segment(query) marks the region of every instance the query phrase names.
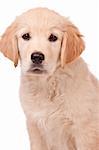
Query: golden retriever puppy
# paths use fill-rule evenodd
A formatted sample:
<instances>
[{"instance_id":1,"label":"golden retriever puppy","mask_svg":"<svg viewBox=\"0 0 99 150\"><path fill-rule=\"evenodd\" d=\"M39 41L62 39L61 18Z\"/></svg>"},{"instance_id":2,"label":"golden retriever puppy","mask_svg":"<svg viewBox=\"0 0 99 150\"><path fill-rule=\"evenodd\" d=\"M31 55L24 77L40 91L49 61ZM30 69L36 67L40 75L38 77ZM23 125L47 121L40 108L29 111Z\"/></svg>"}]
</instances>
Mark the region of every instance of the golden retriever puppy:
<instances>
[{"instance_id":1,"label":"golden retriever puppy","mask_svg":"<svg viewBox=\"0 0 99 150\"><path fill-rule=\"evenodd\" d=\"M21 103L27 119L27 124L30 140L31 150L99 150L99 83L97 79L91 74L85 62L80 56L84 49L85 48L83 39L77 27L70 22L69 20L53 11L46 8L36 8L29 11L16 18L15 22L12 23L10 27L8 27L4 34L1 38L0 43L0 49L3 54L11 60L13 61L16 67L18 63L18 59L20 59L21 65L21 76L20 95Z\"/></svg>"}]
</instances>

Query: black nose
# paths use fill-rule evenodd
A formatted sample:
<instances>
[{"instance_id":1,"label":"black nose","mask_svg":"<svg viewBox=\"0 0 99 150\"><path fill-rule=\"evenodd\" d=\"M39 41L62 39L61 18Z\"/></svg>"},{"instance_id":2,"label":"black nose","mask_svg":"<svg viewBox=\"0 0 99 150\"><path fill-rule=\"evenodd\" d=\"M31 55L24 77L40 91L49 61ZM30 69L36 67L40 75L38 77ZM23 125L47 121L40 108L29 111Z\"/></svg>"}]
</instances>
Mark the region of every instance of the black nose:
<instances>
[{"instance_id":1,"label":"black nose","mask_svg":"<svg viewBox=\"0 0 99 150\"><path fill-rule=\"evenodd\" d=\"M35 52L31 54L31 59L34 64L41 64L44 60L45 59L44 54L43 54L40 52Z\"/></svg>"}]
</instances>

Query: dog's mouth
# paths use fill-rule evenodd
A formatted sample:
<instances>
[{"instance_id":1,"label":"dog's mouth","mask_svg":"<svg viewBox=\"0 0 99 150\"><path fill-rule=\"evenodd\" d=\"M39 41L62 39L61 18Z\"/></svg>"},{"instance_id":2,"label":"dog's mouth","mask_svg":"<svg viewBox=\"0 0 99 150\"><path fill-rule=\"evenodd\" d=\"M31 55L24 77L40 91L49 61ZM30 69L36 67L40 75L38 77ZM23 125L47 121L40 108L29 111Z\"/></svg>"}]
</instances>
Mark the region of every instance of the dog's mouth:
<instances>
[{"instance_id":1,"label":"dog's mouth","mask_svg":"<svg viewBox=\"0 0 99 150\"><path fill-rule=\"evenodd\" d=\"M44 70L43 66L31 66L29 70L27 71L35 74L42 74L47 72L48 71Z\"/></svg>"},{"instance_id":2,"label":"dog's mouth","mask_svg":"<svg viewBox=\"0 0 99 150\"><path fill-rule=\"evenodd\" d=\"M43 73L43 70L40 68L33 68L31 71L34 73L39 74Z\"/></svg>"}]
</instances>

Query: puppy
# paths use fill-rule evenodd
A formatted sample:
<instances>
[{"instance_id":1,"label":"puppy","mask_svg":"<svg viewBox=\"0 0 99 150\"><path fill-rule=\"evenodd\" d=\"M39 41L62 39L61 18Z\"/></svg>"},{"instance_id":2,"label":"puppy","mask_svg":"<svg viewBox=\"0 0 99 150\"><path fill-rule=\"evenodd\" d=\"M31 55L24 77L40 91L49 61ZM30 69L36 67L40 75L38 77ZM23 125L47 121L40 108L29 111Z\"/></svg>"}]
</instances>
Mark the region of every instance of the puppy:
<instances>
[{"instance_id":1,"label":"puppy","mask_svg":"<svg viewBox=\"0 0 99 150\"><path fill-rule=\"evenodd\" d=\"M16 18L16 20L7 29L1 38L0 43L0 49L3 54L11 60L13 61L16 67L18 63L18 59L20 59L21 67L21 74L20 97L22 106L27 119L27 126L30 138L31 150L99 150L99 83L97 79L91 74L85 62L80 56L84 49L85 48L83 39L77 27L70 22L69 20L53 11L46 8L36 8L29 11Z\"/></svg>"}]
</instances>

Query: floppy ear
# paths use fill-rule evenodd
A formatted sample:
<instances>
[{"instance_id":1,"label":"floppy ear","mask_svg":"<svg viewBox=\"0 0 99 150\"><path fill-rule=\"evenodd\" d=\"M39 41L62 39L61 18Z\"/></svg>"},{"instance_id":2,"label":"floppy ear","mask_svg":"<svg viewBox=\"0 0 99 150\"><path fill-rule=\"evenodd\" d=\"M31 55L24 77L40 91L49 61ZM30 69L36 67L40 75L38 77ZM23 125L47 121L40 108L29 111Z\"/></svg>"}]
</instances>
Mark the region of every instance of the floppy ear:
<instances>
[{"instance_id":1,"label":"floppy ear","mask_svg":"<svg viewBox=\"0 0 99 150\"><path fill-rule=\"evenodd\" d=\"M17 27L17 23L15 22L13 23L12 24L12 25L8 27L4 34L3 35L0 40L0 50L4 55L6 57L13 61L15 66L16 67L18 63L18 59L19 55L18 54L17 39L16 35Z\"/></svg>"},{"instance_id":2,"label":"floppy ear","mask_svg":"<svg viewBox=\"0 0 99 150\"><path fill-rule=\"evenodd\" d=\"M61 57L61 65L63 68L65 64L70 62L74 60L76 58L81 54L85 47L84 42L82 38L82 36L77 28L78 27L75 27L72 23L68 22L70 23L66 25L68 26L65 27L66 29L64 33L63 41L62 42Z\"/></svg>"}]
</instances>

